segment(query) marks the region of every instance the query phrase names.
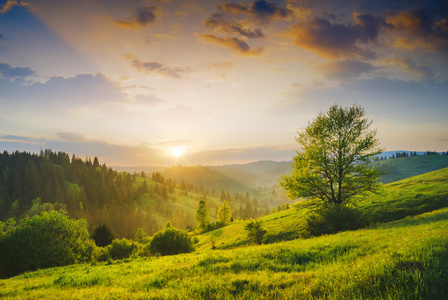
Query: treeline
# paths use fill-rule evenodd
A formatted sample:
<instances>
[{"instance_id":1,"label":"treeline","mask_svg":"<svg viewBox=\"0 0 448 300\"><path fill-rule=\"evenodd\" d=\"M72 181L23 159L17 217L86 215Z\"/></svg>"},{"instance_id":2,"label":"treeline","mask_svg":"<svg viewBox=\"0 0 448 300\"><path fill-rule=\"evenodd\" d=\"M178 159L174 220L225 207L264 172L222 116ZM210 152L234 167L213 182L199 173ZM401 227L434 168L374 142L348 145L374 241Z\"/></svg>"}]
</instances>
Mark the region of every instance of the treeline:
<instances>
[{"instance_id":1,"label":"treeline","mask_svg":"<svg viewBox=\"0 0 448 300\"><path fill-rule=\"evenodd\" d=\"M136 174L119 173L99 163L98 158L88 158L84 160L74 155L71 157L63 152L54 152L49 149L36 154L16 151L10 154L6 151L0 154L0 214L1 221L10 218L19 219L27 215L31 216L46 211L63 209L68 212L70 217L77 218L84 218L88 221L90 230L101 223L107 223L114 231L117 236L130 237L135 233L136 228L141 227L150 233L156 232L159 228L157 223L153 217L150 208L138 209L142 195L149 191L145 181L136 187Z\"/></svg>"},{"instance_id":2,"label":"treeline","mask_svg":"<svg viewBox=\"0 0 448 300\"><path fill-rule=\"evenodd\" d=\"M380 160L394 159L397 158L410 157L424 155L448 155L448 151L443 152L429 151L424 152L421 154L420 154L415 151L411 151L409 152L398 152L389 157L385 156L380 156L379 159Z\"/></svg>"},{"instance_id":3,"label":"treeline","mask_svg":"<svg viewBox=\"0 0 448 300\"><path fill-rule=\"evenodd\" d=\"M90 233L100 224L108 224L116 237L132 238L138 228L142 228L150 235L158 231L168 219L175 227L184 229L196 226L195 215L184 210L177 202L184 197L207 201L210 208L210 215L216 219L220 203L226 199L232 209L233 217L243 219L256 218L269 212L268 205L247 194L211 190L182 181L177 182L157 172L152 174L152 180L146 179L146 174L130 174L126 172L120 173L100 164L97 157L82 159L74 155L70 157L67 153L45 150L37 154L25 152L0 153L0 220L11 218L18 220L26 216L33 216L47 211L64 209L74 219L87 219Z\"/></svg>"},{"instance_id":4,"label":"treeline","mask_svg":"<svg viewBox=\"0 0 448 300\"><path fill-rule=\"evenodd\" d=\"M198 186L180 179L178 183L171 178L166 178L159 172L153 172L151 176L152 180L161 184L161 187L155 186L154 189L154 194L159 194L163 198L168 199L168 192L174 192L174 189L178 189L186 196L192 196L193 193L198 201L204 200L211 210L211 215L216 218L217 217L219 205L215 202L209 201L209 198L219 198L220 202L226 201L232 209L233 217L235 219L242 219L257 218L270 212L270 208L266 202L260 201L255 197L251 197L249 192L244 193L238 192L232 193L227 190L222 190L218 192L215 188L210 189L203 186L204 185Z\"/></svg>"}]
</instances>

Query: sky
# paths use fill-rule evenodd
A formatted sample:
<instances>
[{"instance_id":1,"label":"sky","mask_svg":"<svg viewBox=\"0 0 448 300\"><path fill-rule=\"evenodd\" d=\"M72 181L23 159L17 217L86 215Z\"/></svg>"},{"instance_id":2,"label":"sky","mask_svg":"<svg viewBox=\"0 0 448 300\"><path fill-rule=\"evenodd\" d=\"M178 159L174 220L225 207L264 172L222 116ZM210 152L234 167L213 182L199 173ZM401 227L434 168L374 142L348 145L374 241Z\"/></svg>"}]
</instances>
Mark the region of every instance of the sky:
<instances>
[{"instance_id":1,"label":"sky","mask_svg":"<svg viewBox=\"0 0 448 300\"><path fill-rule=\"evenodd\" d=\"M75 1L45 0L0 0L0 150L38 152L42 149L62 151L82 157L97 157L109 166L217 165L265 160L288 161L300 147L294 139L320 112L326 112L334 103L345 107L355 104L364 107L381 144L386 150L448 151L448 1L352 0L219 1L215 0L79 0Z\"/></svg>"}]
</instances>

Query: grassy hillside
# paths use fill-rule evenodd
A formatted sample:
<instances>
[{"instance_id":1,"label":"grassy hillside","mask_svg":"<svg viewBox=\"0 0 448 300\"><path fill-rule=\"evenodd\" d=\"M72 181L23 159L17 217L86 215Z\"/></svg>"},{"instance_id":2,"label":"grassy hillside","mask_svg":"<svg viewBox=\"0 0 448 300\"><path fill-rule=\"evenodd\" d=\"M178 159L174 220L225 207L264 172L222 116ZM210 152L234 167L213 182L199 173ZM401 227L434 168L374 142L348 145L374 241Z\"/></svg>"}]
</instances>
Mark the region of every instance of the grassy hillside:
<instances>
[{"instance_id":1,"label":"grassy hillside","mask_svg":"<svg viewBox=\"0 0 448 300\"><path fill-rule=\"evenodd\" d=\"M246 247L229 250L201 251L190 254L146 259L132 259L110 263L84 264L43 270L0 281L0 297L11 298L79 299L84 298L104 299L108 298L147 299L374 299L443 299L448 292L447 280L448 256L448 208L434 212L369 229L304 240L299 240L267 245Z\"/></svg>"},{"instance_id":2,"label":"grassy hillside","mask_svg":"<svg viewBox=\"0 0 448 300\"><path fill-rule=\"evenodd\" d=\"M0 281L0 297L15 298L77 299L86 298L104 299L108 298L183 299L444 299L448 292L448 234L448 168L446 168L385 185L381 194L369 196L358 201L358 206L372 222L370 228L303 240L297 239L308 208L300 202L292 209L282 211L260 218L267 233L265 245L254 246L246 241L245 222L236 223L200 236L194 253L166 257L134 258L120 261L74 265L37 271ZM211 242L212 236L217 249L212 251Z\"/></svg>"},{"instance_id":3,"label":"grassy hillside","mask_svg":"<svg viewBox=\"0 0 448 300\"><path fill-rule=\"evenodd\" d=\"M446 168L385 185L380 194L372 194L367 197L362 198L357 202L357 206L363 211L371 223L380 223L387 222L404 218L408 216L416 215L444 207L448 207L448 168ZM298 205L296 208L276 213L260 218L263 222L263 227L267 230L266 243L272 243L281 240L291 240L297 238L304 223L304 217L308 211L307 206ZM210 239L212 235L215 240L215 246L219 249L227 249L246 244L244 228L244 223L237 223L200 236L199 249L211 249Z\"/></svg>"},{"instance_id":4,"label":"grassy hillside","mask_svg":"<svg viewBox=\"0 0 448 300\"><path fill-rule=\"evenodd\" d=\"M385 184L403 179L422 174L432 171L448 167L448 155L422 155L420 156L414 156L383 160L379 162L382 168L389 172L381 177L379 181Z\"/></svg>"}]
</instances>

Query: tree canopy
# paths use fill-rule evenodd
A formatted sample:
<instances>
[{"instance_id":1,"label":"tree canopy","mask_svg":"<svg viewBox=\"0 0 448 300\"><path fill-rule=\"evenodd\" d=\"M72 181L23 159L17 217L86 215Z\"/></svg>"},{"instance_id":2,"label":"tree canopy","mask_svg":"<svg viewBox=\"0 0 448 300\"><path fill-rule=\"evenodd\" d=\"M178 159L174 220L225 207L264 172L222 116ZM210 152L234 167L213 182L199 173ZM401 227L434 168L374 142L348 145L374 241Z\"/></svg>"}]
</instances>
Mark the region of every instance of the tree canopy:
<instances>
[{"instance_id":1,"label":"tree canopy","mask_svg":"<svg viewBox=\"0 0 448 300\"><path fill-rule=\"evenodd\" d=\"M291 165L292 170L290 175L284 175L279 179L280 184L286 191L289 198L294 199L303 197L339 205L345 203L353 196L367 191L375 191L379 186L377 181L381 172L373 164L378 154L384 151L379 145L375 129L370 129L372 121L365 117L365 109L357 105L345 108L335 104L325 113L320 113L317 118L310 122L304 131L298 133L296 140L301 145L301 151L294 156Z\"/></svg>"}]
</instances>

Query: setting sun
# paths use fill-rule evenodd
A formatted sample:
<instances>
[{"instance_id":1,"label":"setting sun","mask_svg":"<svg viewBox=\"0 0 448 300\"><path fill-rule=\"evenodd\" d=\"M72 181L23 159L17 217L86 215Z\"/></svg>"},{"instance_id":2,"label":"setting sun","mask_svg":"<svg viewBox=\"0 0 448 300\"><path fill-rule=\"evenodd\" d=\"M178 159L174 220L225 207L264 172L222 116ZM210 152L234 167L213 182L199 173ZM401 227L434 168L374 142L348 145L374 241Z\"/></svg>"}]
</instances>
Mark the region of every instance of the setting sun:
<instances>
[{"instance_id":1,"label":"setting sun","mask_svg":"<svg viewBox=\"0 0 448 300\"><path fill-rule=\"evenodd\" d=\"M174 157L178 157L185 153L185 146L177 146L175 147L171 147L170 150L171 155L176 156Z\"/></svg>"}]
</instances>

